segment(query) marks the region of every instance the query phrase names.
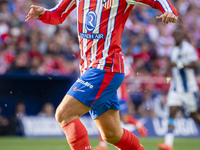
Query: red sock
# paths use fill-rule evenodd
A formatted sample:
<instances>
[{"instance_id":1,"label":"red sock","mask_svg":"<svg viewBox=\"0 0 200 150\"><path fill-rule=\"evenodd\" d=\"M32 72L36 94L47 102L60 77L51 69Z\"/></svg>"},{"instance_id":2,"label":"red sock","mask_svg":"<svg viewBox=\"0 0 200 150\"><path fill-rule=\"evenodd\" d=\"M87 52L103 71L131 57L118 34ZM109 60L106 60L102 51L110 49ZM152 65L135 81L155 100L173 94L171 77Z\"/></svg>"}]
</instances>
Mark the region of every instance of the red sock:
<instances>
[{"instance_id":1,"label":"red sock","mask_svg":"<svg viewBox=\"0 0 200 150\"><path fill-rule=\"evenodd\" d=\"M119 147L119 150L145 150L143 146L140 144L139 140L134 134L129 131L125 129L123 129L124 132L122 137L120 141L118 143L114 144L118 149Z\"/></svg>"},{"instance_id":2,"label":"red sock","mask_svg":"<svg viewBox=\"0 0 200 150\"><path fill-rule=\"evenodd\" d=\"M101 134L99 134L99 145L102 146L106 147L107 145L107 144L102 138Z\"/></svg>"},{"instance_id":3,"label":"red sock","mask_svg":"<svg viewBox=\"0 0 200 150\"><path fill-rule=\"evenodd\" d=\"M105 142L102 138L100 134L99 136L99 140L103 142Z\"/></svg>"},{"instance_id":4,"label":"red sock","mask_svg":"<svg viewBox=\"0 0 200 150\"><path fill-rule=\"evenodd\" d=\"M133 116L128 115L127 118L127 122L131 124L136 125L137 121Z\"/></svg>"},{"instance_id":5,"label":"red sock","mask_svg":"<svg viewBox=\"0 0 200 150\"><path fill-rule=\"evenodd\" d=\"M90 147L89 139L87 131L82 123L79 119L76 119L67 124L63 127L62 128L62 129L64 132L66 136L66 138L72 150L91 150L91 145Z\"/></svg>"}]
</instances>

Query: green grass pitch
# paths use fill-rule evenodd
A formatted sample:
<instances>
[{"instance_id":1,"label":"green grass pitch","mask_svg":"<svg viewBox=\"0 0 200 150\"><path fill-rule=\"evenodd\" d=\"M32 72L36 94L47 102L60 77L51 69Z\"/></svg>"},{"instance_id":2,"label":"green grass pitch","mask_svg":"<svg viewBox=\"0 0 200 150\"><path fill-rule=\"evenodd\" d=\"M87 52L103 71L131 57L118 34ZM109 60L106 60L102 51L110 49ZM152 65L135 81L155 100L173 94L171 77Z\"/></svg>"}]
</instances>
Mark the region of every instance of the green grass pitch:
<instances>
[{"instance_id":1,"label":"green grass pitch","mask_svg":"<svg viewBox=\"0 0 200 150\"><path fill-rule=\"evenodd\" d=\"M1 137L0 140L0 150L70 150L66 141L64 138L59 138L45 139L41 138L32 139L26 138L6 137ZM197 138L193 139L186 139L176 138L175 141L174 150L200 150L200 139ZM163 142L163 139L161 138L148 138L144 139L140 139L141 142L146 149L147 150L158 150L156 146L157 146L157 143ZM94 150L94 148L98 143L98 139L90 139L91 145L93 150ZM117 150L117 149L110 145L109 146L109 150Z\"/></svg>"}]
</instances>

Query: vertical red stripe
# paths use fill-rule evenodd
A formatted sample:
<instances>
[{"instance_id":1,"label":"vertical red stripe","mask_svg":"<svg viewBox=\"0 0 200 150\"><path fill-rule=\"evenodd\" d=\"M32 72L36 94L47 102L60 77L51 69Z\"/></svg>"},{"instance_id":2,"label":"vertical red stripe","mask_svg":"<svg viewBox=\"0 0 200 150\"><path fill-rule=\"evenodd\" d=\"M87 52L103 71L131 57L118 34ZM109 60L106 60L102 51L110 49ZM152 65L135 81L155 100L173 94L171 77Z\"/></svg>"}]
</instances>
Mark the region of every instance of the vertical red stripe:
<instances>
[{"instance_id":1,"label":"vertical red stripe","mask_svg":"<svg viewBox=\"0 0 200 150\"><path fill-rule=\"evenodd\" d=\"M123 56L124 55L120 54L121 64L121 73L124 73L124 64L125 66L124 61Z\"/></svg>"},{"instance_id":2,"label":"vertical red stripe","mask_svg":"<svg viewBox=\"0 0 200 150\"><path fill-rule=\"evenodd\" d=\"M106 72L104 76L104 78L100 88L95 98L95 99L91 105L92 106L95 102L101 95L103 92L108 86L112 80L115 74L116 73L110 72Z\"/></svg>"},{"instance_id":3,"label":"vertical red stripe","mask_svg":"<svg viewBox=\"0 0 200 150\"><path fill-rule=\"evenodd\" d=\"M93 43L93 39L88 39L87 42L87 50L86 54L87 58L87 68L90 66L91 62L91 47ZM89 11L95 11L95 10L97 6L96 3L97 5L97 0L91 0L90 3ZM92 34L93 33L88 31L88 33Z\"/></svg>"},{"instance_id":4,"label":"vertical red stripe","mask_svg":"<svg viewBox=\"0 0 200 150\"><path fill-rule=\"evenodd\" d=\"M120 65L119 52L116 52L113 58L114 58L113 61L113 72L120 72Z\"/></svg>"},{"instance_id":5,"label":"vertical red stripe","mask_svg":"<svg viewBox=\"0 0 200 150\"><path fill-rule=\"evenodd\" d=\"M79 30L79 33L82 33L83 19L83 14L84 8L83 10L84 5L84 1L79 1L78 15L78 24L79 28L78 26Z\"/></svg>"}]
</instances>

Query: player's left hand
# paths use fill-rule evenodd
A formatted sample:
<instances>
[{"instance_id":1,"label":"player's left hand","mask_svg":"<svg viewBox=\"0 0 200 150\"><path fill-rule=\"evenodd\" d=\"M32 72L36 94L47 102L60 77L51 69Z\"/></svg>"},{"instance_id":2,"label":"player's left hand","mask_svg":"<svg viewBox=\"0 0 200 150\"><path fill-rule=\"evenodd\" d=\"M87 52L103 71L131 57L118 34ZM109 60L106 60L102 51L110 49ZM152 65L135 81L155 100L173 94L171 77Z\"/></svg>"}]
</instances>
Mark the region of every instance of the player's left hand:
<instances>
[{"instance_id":1,"label":"player's left hand","mask_svg":"<svg viewBox=\"0 0 200 150\"><path fill-rule=\"evenodd\" d=\"M156 17L157 20L162 20L162 22L166 24L171 23L175 23L178 19L178 18L174 13L167 11L165 13L161 15Z\"/></svg>"}]
</instances>

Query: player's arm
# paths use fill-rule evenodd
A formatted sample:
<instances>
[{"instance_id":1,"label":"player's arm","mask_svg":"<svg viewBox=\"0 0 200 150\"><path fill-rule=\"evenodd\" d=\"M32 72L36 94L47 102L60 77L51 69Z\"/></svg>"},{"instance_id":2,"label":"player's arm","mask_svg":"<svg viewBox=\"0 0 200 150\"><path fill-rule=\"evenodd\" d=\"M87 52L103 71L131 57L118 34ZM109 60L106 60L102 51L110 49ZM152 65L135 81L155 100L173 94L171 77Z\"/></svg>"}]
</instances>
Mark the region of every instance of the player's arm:
<instances>
[{"instance_id":1,"label":"player's arm","mask_svg":"<svg viewBox=\"0 0 200 150\"><path fill-rule=\"evenodd\" d=\"M141 4L150 6L155 9L159 9L163 14L157 17L156 18L156 19L161 20L163 21L161 22L168 24L170 22L171 22L175 23L178 19L178 13L175 7L171 4L169 0L126 0L127 2L128 3L133 5L137 4Z\"/></svg>"},{"instance_id":2,"label":"player's arm","mask_svg":"<svg viewBox=\"0 0 200 150\"><path fill-rule=\"evenodd\" d=\"M45 9L44 7L32 5L28 14L26 17L26 22L30 20L31 19L38 19L45 23L54 25L61 24L66 18L70 13L76 6L76 1L74 0L61 0L54 8L50 9Z\"/></svg>"},{"instance_id":3,"label":"player's arm","mask_svg":"<svg viewBox=\"0 0 200 150\"><path fill-rule=\"evenodd\" d=\"M187 59L189 63L185 64L183 64L184 69L185 68L196 69L198 68L198 56L194 47L191 45L189 49L188 47L186 58L187 56L186 60Z\"/></svg>"},{"instance_id":4,"label":"player's arm","mask_svg":"<svg viewBox=\"0 0 200 150\"><path fill-rule=\"evenodd\" d=\"M183 65L184 68L197 69L198 67L198 62L196 61L194 61L186 65Z\"/></svg>"}]
</instances>

